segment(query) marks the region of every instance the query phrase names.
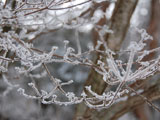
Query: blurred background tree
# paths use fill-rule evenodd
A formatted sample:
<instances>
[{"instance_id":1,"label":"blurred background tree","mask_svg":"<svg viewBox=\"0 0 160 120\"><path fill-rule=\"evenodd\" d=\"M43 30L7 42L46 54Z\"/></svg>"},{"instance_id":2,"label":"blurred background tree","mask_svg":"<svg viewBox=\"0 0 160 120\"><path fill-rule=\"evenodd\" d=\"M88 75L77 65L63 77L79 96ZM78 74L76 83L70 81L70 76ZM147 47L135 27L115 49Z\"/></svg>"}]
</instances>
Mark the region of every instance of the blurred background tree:
<instances>
[{"instance_id":1,"label":"blurred background tree","mask_svg":"<svg viewBox=\"0 0 160 120\"><path fill-rule=\"evenodd\" d=\"M114 103L113 105L108 108L102 110L89 108L84 102L76 105L61 106L53 104L45 104L40 100L27 99L21 95L17 91L18 88L23 88L28 95L35 95L35 92L28 85L28 83L33 83L39 91L40 90L51 91L55 87L49 79L51 77L50 74L59 79L65 83L71 80L75 81L71 85L62 87L63 89L59 88L55 93L63 102L66 99L61 92L65 91L74 92L77 96L81 95L82 91L86 92L88 96L92 96L85 88L85 86L92 86L92 90L96 93L100 95L111 89L115 90L117 86L112 87L103 80L103 76L95 71L94 67L97 67L98 60L106 61L106 55L96 51L86 52L96 48L98 43L101 38L100 33L102 32L104 41L107 43L109 49L115 52L126 50L131 41L138 41L140 37L135 28L137 27L146 29L149 34L153 36L153 40L147 43L149 45L144 49L153 49L159 47L160 27L158 23L160 19L160 5L159 0L119 0L115 1L99 0L84 0L80 1L76 0L18 0L0 0L0 45L1 49L0 54L1 73L0 86L0 120L69 120L73 119L78 120L114 120L119 119L148 120L152 119L159 120L160 116L157 108L159 107L160 87L159 76L157 74L144 80L137 80L128 84L128 86L136 91L142 91L137 94L132 91L129 92L127 100ZM37 61L32 65L38 67L31 70L30 69L27 64L31 64L22 59L23 54L18 54L16 51L19 45L24 47L18 49L27 48L28 48L34 56L36 50L37 54L49 53L53 46L58 46L58 49L53 56L58 60L61 58L62 62L51 62L45 61L39 65ZM68 47L74 48L76 54L81 56L81 53L85 53L80 58L76 56L68 62L62 60L66 53ZM144 57L142 61L148 61L157 57L160 52L154 52ZM116 54L115 58L122 59L125 63L129 60L126 55ZM20 69L23 65L24 73L17 72L14 68L18 66ZM9 42L4 42L9 39L13 42L11 47L17 46L17 48L14 50L9 46ZM91 65L85 64L80 61L84 60L88 60ZM99 48L100 51L105 51L105 47L101 45ZM112 30L113 32L105 32L105 30ZM76 65L75 60L81 63ZM5 49L6 43L9 47ZM149 99L144 100L143 96ZM155 103L150 103L151 100ZM152 107L148 106L149 103Z\"/></svg>"}]
</instances>

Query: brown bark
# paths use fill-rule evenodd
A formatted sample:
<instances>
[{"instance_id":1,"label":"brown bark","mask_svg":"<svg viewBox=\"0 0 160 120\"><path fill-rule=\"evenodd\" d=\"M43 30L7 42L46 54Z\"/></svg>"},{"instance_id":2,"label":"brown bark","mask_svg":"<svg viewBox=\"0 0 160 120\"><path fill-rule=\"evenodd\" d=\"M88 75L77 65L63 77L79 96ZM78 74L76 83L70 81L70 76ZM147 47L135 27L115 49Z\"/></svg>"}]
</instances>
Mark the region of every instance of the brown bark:
<instances>
[{"instance_id":1,"label":"brown bark","mask_svg":"<svg viewBox=\"0 0 160 120\"><path fill-rule=\"evenodd\" d=\"M110 108L103 111L98 112L97 118L101 118L98 120L115 120L117 119L129 111L130 111L136 108L140 105L144 104L145 102L140 96L134 95L136 96L131 96L126 100L128 101L123 101L115 104L111 107ZM145 96L148 100L152 101L157 99L160 98L160 79L157 83L157 84L151 86L141 94L141 95Z\"/></svg>"},{"instance_id":2,"label":"brown bark","mask_svg":"<svg viewBox=\"0 0 160 120\"><path fill-rule=\"evenodd\" d=\"M159 24L160 18L160 8L159 1L155 0L152 0L151 5L151 13L149 26L147 32L148 30L148 32L153 38L153 40L148 43L149 45L149 49L153 49L157 47L158 47L158 34L160 31L159 32L160 28ZM147 113L145 113L145 105L141 105L141 106L136 108L134 112L135 112L136 116L140 119L138 120L148 120ZM154 53L152 53L146 56L143 60L146 61L153 59L156 55L155 51ZM148 84L146 85L149 86L148 80L147 83L144 85ZM143 82L147 82L145 81L141 81L141 83Z\"/></svg>"},{"instance_id":3,"label":"brown bark","mask_svg":"<svg viewBox=\"0 0 160 120\"><path fill-rule=\"evenodd\" d=\"M131 17L137 4L138 0L118 0L116 3L114 11L111 19L108 23L109 27L114 31L114 34L107 34L105 39L108 44L109 48L113 50L119 50L122 42L124 39L127 32ZM106 88L107 84L102 80L102 76L101 76L96 72L93 70L91 70L91 72L85 84L85 86L91 85L92 86L92 90L101 95ZM91 109L87 108L84 104L80 104L79 106L78 104L76 111L74 120L75 119L92 120L101 119L96 117L97 115L98 117L98 111ZM107 113L103 112L104 114L103 113L102 118Z\"/></svg>"}]
</instances>

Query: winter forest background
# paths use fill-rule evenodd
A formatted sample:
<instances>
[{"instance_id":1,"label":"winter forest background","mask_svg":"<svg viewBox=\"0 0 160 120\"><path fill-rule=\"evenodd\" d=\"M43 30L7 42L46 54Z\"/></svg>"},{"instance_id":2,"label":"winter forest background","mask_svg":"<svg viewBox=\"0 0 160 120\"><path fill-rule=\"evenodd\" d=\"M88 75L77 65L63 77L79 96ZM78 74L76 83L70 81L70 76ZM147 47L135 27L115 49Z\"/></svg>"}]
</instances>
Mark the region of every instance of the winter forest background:
<instances>
[{"instance_id":1,"label":"winter forest background","mask_svg":"<svg viewBox=\"0 0 160 120\"><path fill-rule=\"evenodd\" d=\"M159 42L160 34L160 0L0 0L0 120L91 120L160 120L160 81L159 77L160 65L160 40Z\"/></svg>"}]
</instances>

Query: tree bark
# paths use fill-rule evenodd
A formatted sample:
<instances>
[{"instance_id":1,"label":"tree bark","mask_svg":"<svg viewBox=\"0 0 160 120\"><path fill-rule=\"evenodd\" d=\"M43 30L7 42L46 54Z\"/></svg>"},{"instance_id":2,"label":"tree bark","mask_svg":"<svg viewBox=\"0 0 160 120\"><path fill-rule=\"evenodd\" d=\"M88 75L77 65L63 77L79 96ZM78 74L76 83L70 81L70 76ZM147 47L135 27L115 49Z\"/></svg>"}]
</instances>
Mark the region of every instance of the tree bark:
<instances>
[{"instance_id":1,"label":"tree bark","mask_svg":"<svg viewBox=\"0 0 160 120\"><path fill-rule=\"evenodd\" d=\"M145 103L145 100L140 97L141 96L136 95L134 96L129 96L127 100L125 101L119 102L115 104L109 108L105 110L97 112L94 112L94 115L98 118L100 118L97 120L116 120L123 115L128 112ZM151 86L142 93L141 95L145 96L149 101L152 101L157 99L160 98L160 80L158 80L157 83Z\"/></svg>"},{"instance_id":2,"label":"tree bark","mask_svg":"<svg viewBox=\"0 0 160 120\"><path fill-rule=\"evenodd\" d=\"M106 42L108 43L108 47L113 50L119 50L127 32L129 25L131 17L136 7L138 0L118 0L115 5L115 10L114 8L113 14L109 22L108 23L109 28L115 33L111 34L106 34L105 37ZM92 86L92 90L99 94L102 94L106 88L107 86L107 84L102 80L102 76L93 70L91 70L90 74L84 85L85 86L91 85ZM83 104L84 103L78 105L76 111L74 119L76 120L80 119L87 120L92 120L101 119L96 117L97 116L99 112L96 110L95 110L88 108ZM105 116L106 113L105 112L102 116L101 117ZM97 57L98 59L98 56Z\"/></svg>"},{"instance_id":3,"label":"tree bark","mask_svg":"<svg viewBox=\"0 0 160 120\"><path fill-rule=\"evenodd\" d=\"M150 27L147 28L147 32L153 37L153 40L148 43L148 45L149 49L153 49L158 47L158 36L160 31L160 27L159 23L160 19L160 5L158 0L152 0L151 3L151 12L150 21L148 26ZM146 111L150 109L147 109L150 107L144 107L147 105L141 105L135 109L134 113L135 113L137 118L139 118L139 120L149 120L148 116L152 116L151 112L150 114L146 113ZM156 52L154 52L150 54L145 57L144 57L143 61L148 61L154 58L155 56L156 58ZM149 86L150 85L150 81L140 81L142 82L140 83L145 82L145 85Z\"/></svg>"}]
</instances>

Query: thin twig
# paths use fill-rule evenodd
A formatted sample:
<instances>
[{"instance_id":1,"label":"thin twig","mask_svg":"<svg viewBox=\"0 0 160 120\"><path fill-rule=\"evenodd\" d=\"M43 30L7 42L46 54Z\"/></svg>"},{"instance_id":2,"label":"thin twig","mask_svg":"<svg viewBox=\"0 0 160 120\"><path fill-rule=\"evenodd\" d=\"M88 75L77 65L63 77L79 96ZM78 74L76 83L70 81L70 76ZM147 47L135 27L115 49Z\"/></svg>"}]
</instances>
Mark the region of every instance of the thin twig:
<instances>
[{"instance_id":1,"label":"thin twig","mask_svg":"<svg viewBox=\"0 0 160 120\"><path fill-rule=\"evenodd\" d=\"M46 71L51 80L53 81L56 86L56 88L60 90L63 94L67 94L66 93L62 88L60 83L59 85L59 81L58 81L53 77L45 64L46 63L42 63L42 64Z\"/></svg>"},{"instance_id":2,"label":"thin twig","mask_svg":"<svg viewBox=\"0 0 160 120\"><path fill-rule=\"evenodd\" d=\"M147 104L153 107L156 111L160 112L160 109L149 100L149 99L142 95L138 93L136 92L138 91L136 91L132 88L127 85L126 86L127 89L132 91L133 92L137 95L141 97Z\"/></svg>"}]
</instances>

